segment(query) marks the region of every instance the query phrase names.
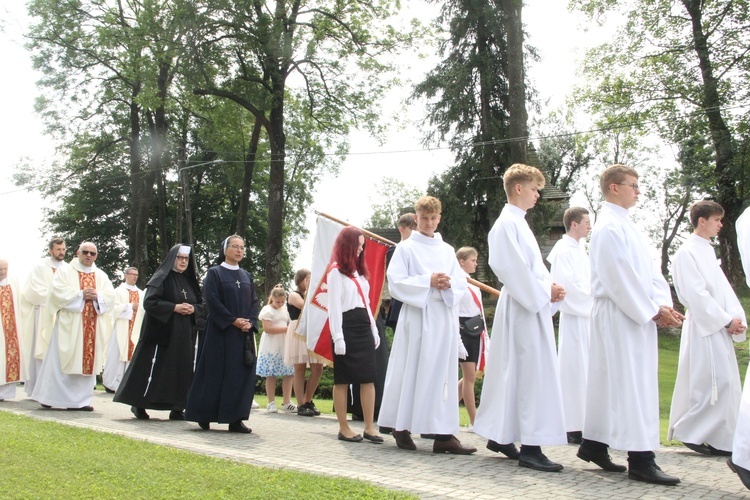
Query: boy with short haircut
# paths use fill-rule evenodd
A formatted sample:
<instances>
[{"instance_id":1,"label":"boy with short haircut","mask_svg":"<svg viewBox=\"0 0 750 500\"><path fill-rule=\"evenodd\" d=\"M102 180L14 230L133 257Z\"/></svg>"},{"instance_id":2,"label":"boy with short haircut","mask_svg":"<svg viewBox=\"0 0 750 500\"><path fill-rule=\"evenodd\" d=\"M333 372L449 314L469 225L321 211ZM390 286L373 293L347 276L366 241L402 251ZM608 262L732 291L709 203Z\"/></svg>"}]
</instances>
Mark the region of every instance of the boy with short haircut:
<instances>
[{"instance_id":1,"label":"boy with short haircut","mask_svg":"<svg viewBox=\"0 0 750 500\"><path fill-rule=\"evenodd\" d=\"M537 168L515 163L504 174L504 187L508 201L489 234L489 264L504 286L495 312L492 343L487 364L481 399L474 426L475 433L488 438L487 448L519 460L519 466L541 471L560 471L564 466L551 461L542 453L541 446L566 444L566 438L558 365L550 307L551 303L561 301L565 296L564 288L554 283L545 265L537 242L525 218L526 212L536 204L546 180ZM514 441L521 441L521 452L517 451Z\"/></svg>"},{"instance_id":2,"label":"boy with short haircut","mask_svg":"<svg viewBox=\"0 0 750 500\"><path fill-rule=\"evenodd\" d=\"M435 232L440 221L441 203L433 196L423 196L415 204L417 231L397 246L387 271L390 295L403 302L390 355L379 419L379 425L391 428L398 447L407 450L417 450L410 433L435 434L433 453L472 454L477 448L463 446L455 436L459 429L458 394L458 365L456 360L459 356L458 304L466 290L466 281L456 259L453 248L442 240L440 234Z\"/></svg>"},{"instance_id":3,"label":"boy with short haircut","mask_svg":"<svg viewBox=\"0 0 750 500\"><path fill-rule=\"evenodd\" d=\"M683 324L678 369L671 407L668 440L676 439L681 441L691 450L708 455L731 455L732 444L742 393L741 383L733 343L744 341L747 322L744 310L719 264L711 240L722 229L723 207L714 201L699 201L690 208L690 220L695 230L673 256L672 271L675 287L680 301L686 308L686 319Z\"/></svg>"},{"instance_id":4,"label":"boy with short haircut","mask_svg":"<svg viewBox=\"0 0 750 500\"><path fill-rule=\"evenodd\" d=\"M591 286L594 303L592 312L587 400L582 443L576 455L583 460L594 463L609 472L625 472L626 467L613 463L608 453L608 447L628 451L629 479L670 486L679 483L679 479L666 474L656 465L654 450L659 448L658 354L657 326L680 326L683 317L673 309L670 289L652 255L647 238L628 217L628 210L637 204L639 192L638 175L633 168L619 164L608 167L601 175L600 187L605 199L594 228L589 249L592 275Z\"/></svg>"},{"instance_id":5,"label":"boy with short haircut","mask_svg":"<svg viewBox=\"0 0 750 500\"><path fill-rule=\"evenodd\" d=\"M589 347L589 325L593 301L591 295L589 258L579 241L587 237L591 229L589 214L588 210L582 207L571 207L566 210L563 216L563 222L566 232L549 253L546 260L552 265L550 270L553 280L565 288L567 296L559 305L558 355L565 421L568 443L581 444L585 410Z\"/></svg>"}]
</instances>

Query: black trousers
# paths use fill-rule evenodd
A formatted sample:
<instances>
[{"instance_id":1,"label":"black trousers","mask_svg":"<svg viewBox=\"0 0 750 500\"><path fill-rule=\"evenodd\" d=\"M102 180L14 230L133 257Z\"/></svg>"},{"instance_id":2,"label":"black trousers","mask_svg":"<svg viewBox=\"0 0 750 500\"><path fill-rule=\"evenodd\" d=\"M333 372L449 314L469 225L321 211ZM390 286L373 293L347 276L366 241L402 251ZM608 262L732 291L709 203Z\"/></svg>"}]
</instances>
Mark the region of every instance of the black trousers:
<instances>
[{"instance_id":1,"label":"black trousers","mask_svg":"<svg viewBox=\"0 0 750 500\"><path fill-rule=\"evenodd\" d=\"M652 451L628 451L628 462L631 469L645 468L649 466L656 465L655 460L655 453ZM586 439L584 438L580 448L587 450L593 454L600 454L608 452L608 445L597 441Z\"/></svg>"}]
</instances>

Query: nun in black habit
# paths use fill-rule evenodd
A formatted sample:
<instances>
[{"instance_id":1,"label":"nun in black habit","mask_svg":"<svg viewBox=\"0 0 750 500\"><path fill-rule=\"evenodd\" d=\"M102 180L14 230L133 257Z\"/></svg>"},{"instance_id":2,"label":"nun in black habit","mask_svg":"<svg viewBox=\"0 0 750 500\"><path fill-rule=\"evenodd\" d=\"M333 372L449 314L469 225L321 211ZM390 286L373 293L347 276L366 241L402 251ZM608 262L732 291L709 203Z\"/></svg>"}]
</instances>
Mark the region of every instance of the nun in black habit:
<instances>
[{"instance_id":1,"label":"nun in black habit","mask_svg":"<svg viewBox=\"0 0 750 500\"><path fill-rule=\"evenodd\" d=\"M197 278L195 261L190 246L178 244L172 248L147 284L144 301L145 314L138 344L113 401L131 405L131 410L138 419L149 419L146 409L161 410L170 410L169 420L183 420L188 393L192 381L195 352L195 320L203 314L203 300Z\"/></svg>"},{"instance_id":2,"label":"nun in black habit","mask_svg":"<svg viewBox=\"0 0 750 500\"><path fill-rule=\"evenodd\" d=\"M211 422L229 423L228 432L250 433L251 429L245 426L243 420L248 420L255 390L256 372L255 359L257 354L253 336L257 331L258 313L258 301L252 276L238 265L243 258L245 249L244 240L235 234L223 241L219 253L219 265L209 269L205 278L203 288L207 311L207 315L204 342L198 362L186 409L186 420L198 422L202 429L209 430Z\"/></svg>"}]
</instances>

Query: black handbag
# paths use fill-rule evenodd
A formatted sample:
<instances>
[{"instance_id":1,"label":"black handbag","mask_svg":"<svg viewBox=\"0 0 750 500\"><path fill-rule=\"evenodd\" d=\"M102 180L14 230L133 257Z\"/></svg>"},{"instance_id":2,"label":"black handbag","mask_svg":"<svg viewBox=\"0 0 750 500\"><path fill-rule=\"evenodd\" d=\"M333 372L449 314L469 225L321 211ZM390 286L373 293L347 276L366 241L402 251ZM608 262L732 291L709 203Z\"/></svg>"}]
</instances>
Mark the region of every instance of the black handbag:
<instances>
[{"instance_id":1,"label":"black handbag","mask_svg":"<svg viewBox=\"0 0 750 500\"><path fill-rule=\"evenodd\" d=\"M253 366L257 360L256 354L255 337L254 333L258 330L253 326L250 331L244 332L244 362L245 366Z\"/></svg>"},{"instance_id":2,"label":"black handbag","mask_svg":"<svg viewBox=\"0 0 750 500\"><path fill-rule=\"evenodd\" d=\"M475 315L477 316L466 318L459 318L460 328L461 332L470 336L475 337L481 335L485 328L485 324L483 319L481 315Z\"/></svg>"}]
</instances>

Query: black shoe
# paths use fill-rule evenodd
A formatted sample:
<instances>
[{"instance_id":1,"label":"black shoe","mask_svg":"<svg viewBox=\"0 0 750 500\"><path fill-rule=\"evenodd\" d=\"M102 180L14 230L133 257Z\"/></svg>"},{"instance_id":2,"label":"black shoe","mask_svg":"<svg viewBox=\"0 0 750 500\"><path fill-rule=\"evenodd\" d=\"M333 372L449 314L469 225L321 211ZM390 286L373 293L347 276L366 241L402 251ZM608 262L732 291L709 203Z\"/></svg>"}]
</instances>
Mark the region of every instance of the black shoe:
<instances>
[{"instance_id":1,"label":"black shoe","mask_svg":"<svg viewBox=\"0 0 750 500\"><path fill-rule=\"evenodd\" d=\"M750 489L750 471L734 463L730 457L726 462L730 469L739 476L740 480L747 489Z\"/></svg>"},{"instance_id":2,"label":"black shoe","mask_svg":"<svg viewBox=\"0 0 750 500\"><path fill-rule=\"evenodd\" d=\"M537 454L529 455L521 455L518 464L520 467L524 467L539 471L550 472L557 472L563 470L563 465L550 461L542 452Z\"/></svg>"},{"instance_id":3,"label":"black shoe","mask_svg":"<svg viewBox=\"0 0 750 500\"><path fill-rule=\"evenodd\" d=\"M380 426L379 429L379 433L382 434L391 434L391 433L393 430L393 428L382 426Z\"/></svg>"},{"instance_id":4,"label":"black shoe","mask_svg":"<svg viewBox=\"0 0 750 500\"><path fill-rule=\"evenodd\" d=\"M42 404L40 403L42 408L49 409L51 408L51 405Z\"/></svg>"},{"instance_id":5,"label":"black shoe","mask_svg":"<svg viewBox=\"0 0 750 500\"><path fill-rule=\"evenodd\" d=\"M93 406L87 405L86 406L75 408L67 408L68 411L81 411L90 412L94 411L94 410Z\"/></svg>"},{"instance_id":6,"label":"black shoe","mask_svg":"<svg viewBox=\"0 0 750 500\"><path fill-rule=\"evenodd\" d=\"M582 435L582 431L574 431L572 432L567 432L567 442L570 444L575 444L579 445L583 443Z\"/></svg>"},{"instance_id":7,"label":"black shoe","mask_svg":"<svg viewBox=\"0 0 750 500\"><path fill-rule=\"evenodd\" d=\"M708 448L710 449L711 455L716 456L731 456L733 452L719 449L707 444Z\"/></svg>"},{"instance_id":8,"label":"black shoe","mask_svg":"<svg viewBox=\"0 0 750 500\"><path fill-rule=\"evenodd\" d=\"M179 421L184 420L184 411L172 410L169 415L169 420L174 420Z\"/></svg>"},{"instance_id":9,"label":"black shoe","mask_svg":"<svg viewBox=\"0 0 750 500\"><path fill-rule=\"evenodd\" d=\"M420 438L425 439L435 440L435 434L429 433L422 433L424 434L420 434Z\"/></svg>"},{"instance_id":10,"label":"black shoe","mask_svg":"<svg viewBox=\"0 0 750 500\"><path fill-rule=\"evenodd\" d=\"M351 418L352 421L364 421L364 417L360 415L352 413Z\"/></svg>"},{"instance_id":11,"label":"black shoe","mask_svg":"<svg viewBox=\"0 0 750 500\"><path fill-rule=\"evenodd\" d=\"M243 420L239 420L229 424L228 428L228 432L248 434L253 431L245 425L242 421Z\"/></svg>"},{"instance_id":12,"label":"black shoe","mask_svg":"<svg viewBox=\"0 0 750 500\"><path fill-rule=\"evenodd\" d=\"M313 411L315 416L317 416L321 415L321 414L320 410L316 407L313 401L312 400L307 403L307 404L309 408Z\"/></svg>"},{"instance_id":13,"label":"black shoe","mask_svg":"<svg viewBox=\"0 0 750 500\"><path fill-rule=\"evenodd\" d=\"M628 478L649 483L663 485L673 486L680 483L680 479L669 475L663 472L658 465L653 464L642 468L630 468L628 472Z\"/></svg>"},{"instance_id":14,"label":"black shoe","mask_svg":"<svg viewBox=\"0 0 750 500\"><path fill-rule=\"evenodd\" d=\"M514 443L504 444L497 443L496 441L490 440L487 443L486 448L491 451L497 453L502 453L507 457L511 459L519 459L520 455L518 450Z\"/></svg>"},{"instance_id":15,"label":"black shoe","mask_svg":"<svg viewBox=\"0 0 750 500\"><path fill-rule=\"evenodd\" d=\"M209 430L210 428L210 422L198 422L199 427L204 430Z\"/></svg>"},{"instance_id":16,"label":"black shoe","mask_svg":"<svg viewBox=\"0 0 750 500\"><path fill-rule=\"evenodd\" d=\"M340 431L338 434L338 440L349 442L359 442L363 441L363 437L361 435L357 434L351 437L348 437L344 436Z\"/></svg>"},{"instance_id":17,"label":"black shoe","mask_svg":"<svg viewBox=\"0 0 750 500\"><path fill-rule=\"evenodd\" d=\"M150 417L145 410L145 409L132 406L131 411L137 419L144 420L146 420L150 418Z\"/></svg>"},{"instance_id":18,"label":"black shoe","mask_svg":"<svg viewBox=\"0 0 750 500\"><path fill-rule=\"evenodd\" d=\"M413 451L417 449L417 448L413 440L412 440L410 432L407 430L400 431L394 430L391 433L395 440L398 448Z\"/></svg>"},{"instance_id":19,"label":"black shoe","mask_svg":"<svg viewBox=\"0 0 750 500\"><path fill-rule=\"evenodd\" d=\"M106 393L113 394L116 392L116 391L109 388L105 386L104 388Z\"/></svg>"},{"instance_id":20,"label":"black shoe","mask_svg":"<svg viewBox=\"0 0 750 500\"><path fill-rule=\"evenodd\" d=\"M299 416L303 416L310 417L315 416L314 410L311 408L309 403L305 403L303 404L298 406L297 409L297 413Z\"/></svg>"},{"instance_id":21,"label":"black shoe","mask_svg":"<svg viewBox=\"0 0 750 500\"><path fill-rule=\"evenodd\" d=\"M378 435L372 435L366 432L366 431L364 432L363 433L363 438L373 443L380 444L382 444L384 441L383 437Z\"/></svg>"},{"instance_id":22,"label":"black shoe","mask_svg":"<svg viewBox=\"0 0 750 500\"><path fill-rule=\"evenodd\" d=\"M691 450L701 454L708 455L712 455L711 450L708 445L702 444L696 444L684 442L684 445Z\"/></svg>"},{"instance_id":23,"label":"black shoe","mask_svg":"<svg viewBox=\"0 0 750 500\"><path fill-rule=\"evenodd\" d=\"M580 447L577 453L577 457L587 462L592 462L604 470L610 472L624 472L628 469L624 466L613 463L609 454L605 451L601 453L593 453L582 447Z\"/></svg>"}]
</instances>

